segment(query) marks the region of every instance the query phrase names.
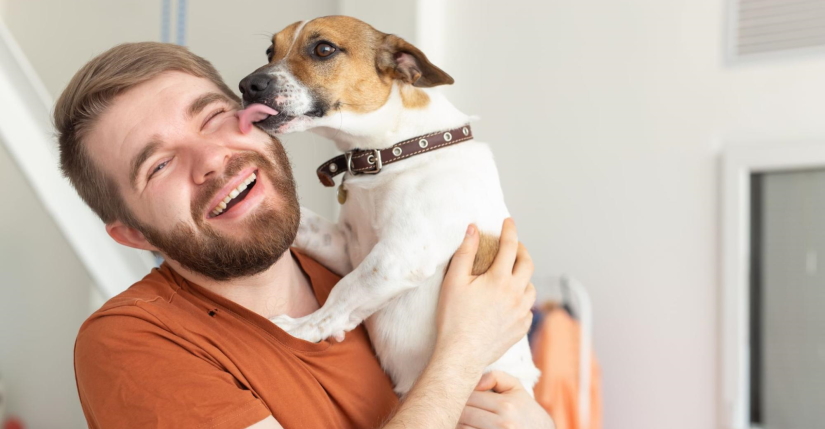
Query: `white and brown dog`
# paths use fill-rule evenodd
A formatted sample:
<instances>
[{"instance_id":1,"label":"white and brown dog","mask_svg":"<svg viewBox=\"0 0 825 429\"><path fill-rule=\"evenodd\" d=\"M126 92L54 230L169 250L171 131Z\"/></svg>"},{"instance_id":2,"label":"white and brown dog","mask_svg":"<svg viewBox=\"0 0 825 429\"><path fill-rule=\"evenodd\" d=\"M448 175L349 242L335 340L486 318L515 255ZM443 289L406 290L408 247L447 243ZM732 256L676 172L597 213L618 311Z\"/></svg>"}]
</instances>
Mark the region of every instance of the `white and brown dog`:
<instances>
[{"instance_id":1,"label":"white and brown dog","mask_svg":"<svg viewBox=\"0 0 825 429\"><path fill-rule=\"evenodd\" d=\"M282 315L272 320L295 337L316 342L331 336L339 338L366 319L366 325L380 362L393 380L398 394L406 394L429 360L436 338L435 318L440 285L451 256L462 241L467 225L474 222L482 232L490 232L483 241L487 256L477 259L477 270L486 271L497 249L497 234L508 215L492 153L487 145L472 139L467 117L438 92L427 88L453 83L451 76L432 64L420 50L395 35L384 34L355 18L336 16L295 23L275 35L267 52L269 62L245 78L240 85L246 109L239 113L242 129L250 129L253 123L272 135L309 130L331 139L345 154L321 166L318 176L330 187L334 175L346 172L338 198L343 205L337 226L304 209L296 245L330 269L344 276L319 311L297 320ZM530 393L540 373L533 364L526 337L488 369L500 369L518 377Z\"/></svg>"}]
</instances>

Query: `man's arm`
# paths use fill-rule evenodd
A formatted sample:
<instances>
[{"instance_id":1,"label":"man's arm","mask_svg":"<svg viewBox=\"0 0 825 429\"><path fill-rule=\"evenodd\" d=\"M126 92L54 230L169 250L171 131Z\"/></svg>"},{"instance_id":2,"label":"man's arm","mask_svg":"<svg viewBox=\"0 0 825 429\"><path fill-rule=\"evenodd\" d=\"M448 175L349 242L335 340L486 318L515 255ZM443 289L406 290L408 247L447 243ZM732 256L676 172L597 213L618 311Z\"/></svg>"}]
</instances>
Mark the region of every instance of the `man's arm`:
<instances>
[{"instance_id":1,"label":"man's arm","mask_svg":"<svg viewBox=\"0 0 825 429\"><path fill-rule=\"evenodd\" d=\"M471 274L479 239L478 230L473 226L469 227L464 241L455 254L443 282L439 303L436 347L428 365L393 417L384 425L382 429L455 429L464 408L486 367L498 359L507 350L526 334L532 320L530 309L535 299L535 290L529 281L533 271L532 261L523 246L518 243L515 226L511 220L506 220L503 227L498 255L487 273L477 276ZM274 418L269 417L249 429L282 429Z\"/></svg>"}]
</instances>

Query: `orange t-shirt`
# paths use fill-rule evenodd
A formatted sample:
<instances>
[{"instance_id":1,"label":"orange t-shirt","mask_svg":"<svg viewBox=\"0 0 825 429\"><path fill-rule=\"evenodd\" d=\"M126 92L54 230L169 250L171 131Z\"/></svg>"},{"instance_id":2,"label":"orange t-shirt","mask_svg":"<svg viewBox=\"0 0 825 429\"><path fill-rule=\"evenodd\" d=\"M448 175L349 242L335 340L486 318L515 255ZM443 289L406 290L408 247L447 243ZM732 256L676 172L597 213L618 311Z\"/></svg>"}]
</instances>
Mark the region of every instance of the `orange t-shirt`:
<instances>
[{"instance_id":1,"label":"orange t-shirt","mask_svg":"<svg viewBox=\"0 0 825 429\"><path fill-rule=\"evenodd\" d=\"M81 403L90 428L245 428L271 415L286 429L379 428L398 403L391 384L376 359L363 325L348 333L342 343L327 342L311 343L291 337L262 316L186 280L164 264L96 311L81 327L75 344L75 372ZM313 260L293 251L299 264L309 278L318 301L322 304L339 278Z\"/></svg>"}]
</instances>

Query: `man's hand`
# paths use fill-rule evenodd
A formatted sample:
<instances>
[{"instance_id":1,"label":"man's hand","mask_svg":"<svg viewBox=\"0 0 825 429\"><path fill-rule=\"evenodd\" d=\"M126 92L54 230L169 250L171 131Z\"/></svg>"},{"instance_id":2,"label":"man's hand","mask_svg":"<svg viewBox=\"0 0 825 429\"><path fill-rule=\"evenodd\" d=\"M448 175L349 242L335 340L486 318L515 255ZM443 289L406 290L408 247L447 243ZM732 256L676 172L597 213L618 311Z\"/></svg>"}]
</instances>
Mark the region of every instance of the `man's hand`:
<instances>
[{"instance_id":1,"label":"man's hand","mask_svg":"<svg viewBox=\"0 0 825 429\"><path fill-rule=\"evenodd\" d=\"M518 242L514 222L510 218L504 222L497 256L488 272L479 276L472 275L473 262L479 245L479 233L475 225L468 228L464 241L454 255L443 281L438 305L436 346L429 363L402 403L393 419L385 425L383 429L452 429L456 427L460 414L485 368L496 360L525 335L532 319L530 309L535 299L535 288L528 282L533 270L533 265L525 249Z\"/></svg>"},{"instance_id":2,"label":"man's hand","mask_svg":"<svg viewBox=\"0 0 825 429\"><path fill-rule=\"evenodd\" d=\"M474 391L471 395L459 421L458 429L495 429L504 428L521 429L554 429L555 425L547 413L524 389L521 383L514 377L499 371L493 371L484 375Z\"/></svg>"},{"instance_id":3,"label":"man's hand","mask_svg":"<svg viewBox=\"0 0 825 429\"><path fill-rule=\"evenodd\" d=\"M435 355L442 353L461 356L464 366L478 374L486 367L494 362L526 334L532 321L531 308L535 300L536 291L530 281L534 267L531 259L524 246L519 243L514 222L507 218L503 223L498 254L487 273L477 276L472 275L472 266L479 243L479 232L473 224L469 227L464 241L456 252L443 281L438 310L438 333Z\"/></svg>"}]
</instances>

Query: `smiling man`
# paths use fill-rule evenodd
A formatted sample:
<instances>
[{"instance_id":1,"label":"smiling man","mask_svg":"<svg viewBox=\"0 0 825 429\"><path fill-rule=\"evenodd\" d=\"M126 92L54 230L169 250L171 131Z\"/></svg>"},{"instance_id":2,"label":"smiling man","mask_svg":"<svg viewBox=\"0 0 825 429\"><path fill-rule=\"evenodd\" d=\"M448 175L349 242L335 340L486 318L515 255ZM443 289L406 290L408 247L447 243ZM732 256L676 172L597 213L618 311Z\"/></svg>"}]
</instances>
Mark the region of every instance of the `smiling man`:
<instances>
[{"instance_id":1,"label":"smiling man","mask_svg":"<svg viewBox=\"0 0 825 429\"><path fill-rule=\"evenodd\" d=\"M455 428L458 422L465 427L550 427L549 418L512 378L496 372L481 379L482 370L527 332L534 291L529 281L533 266L524 248L518 244L513 223L505 221L499 255L488 273L477 277L470 274L479 235L472 225L448 270L442 289L436 350L413 390L400 403L373 354L363 326L347 334L342 342L309 343L292 337L266 319L283 314L298 318L317 310L339 278L314 261L290 249L299 224L299 209L291 168L280 142L258 130L241 134L237 118L238 99L208 62L177 46L153 43L119 45L89 62L73 78L54 108L63 170L86 203L101 217L110 236L123 245L161 253L167 262L94 313L80 329L75 348L75 367L79 396L90 428L156 427L163 428Z\"/></svg>"}]
</instances>

